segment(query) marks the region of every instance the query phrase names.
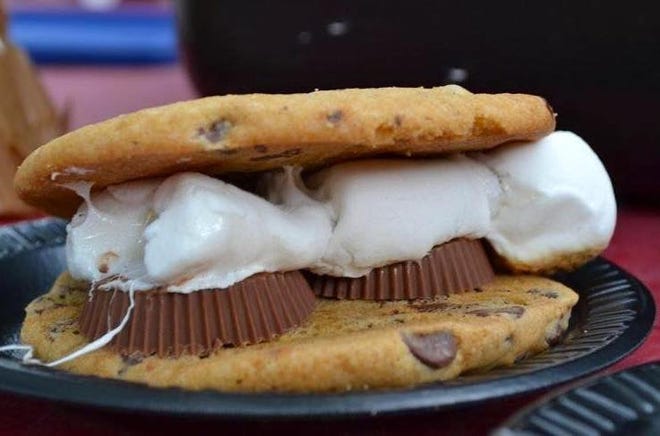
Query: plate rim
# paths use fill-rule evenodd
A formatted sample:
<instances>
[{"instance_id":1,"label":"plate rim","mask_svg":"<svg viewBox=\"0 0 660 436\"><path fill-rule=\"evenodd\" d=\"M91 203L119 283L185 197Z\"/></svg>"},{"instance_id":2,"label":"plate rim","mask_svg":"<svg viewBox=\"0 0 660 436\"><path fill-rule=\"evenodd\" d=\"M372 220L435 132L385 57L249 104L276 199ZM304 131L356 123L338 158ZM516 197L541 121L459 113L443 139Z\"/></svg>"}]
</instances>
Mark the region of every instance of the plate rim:
<instances>
[{"instance_id":1,"label":"plate rim","mask_svg":"<svg viewBox=\"0 0 660 436\"><path fill-rule=\"evenodd\" d=\"M615 339L599 349L566 362L522 374L504 375L494 380L481 380L459 385L433 383L411 388L402 388L385 391L354 391L346 393L314 394L262 393L231 393L211 391L188 391L178 388L151 388L145 385L125 381L73 374L49 368L26 368L15 359L0 357L0 391L28 397L106 410L161 415L193 416L226 419L302 419L325 418L338 419L416 413L467 407L497 398L501 399L534 393L547 388L584 378L619 361L639 347L652 331L656 312L654 300L648 288L630 273L609 260L600 257L590 263L606 265L616 270L630 285L639 299L640 308L625 330ZM47 241L37 244L17 242L21 247L5 256L0 256L0 262L33 251L62 244L60 240L51 242ZM20 228L21 231L53 222L62 227L63 220L47 218L5 226L1 230ZM451 390L451 395L443 394L438 397L438 390ZM62 383L68 383L69 389L61 390ZM483 392L497 392L484 397ZM103 391L103 395L98 395L99 386Z\"/></svg>"},{"instance_id":2,"label":"plate rim","mask_svg":"<svg viewBox=\"0 0 660 436\"><path fill-rule=\"evenodd\" d=\"M613 372L604 374L597 374L566 384L559 388L545 394L526 405L520 409L513 412L500 424L493 430L492 434L496 436L501 436L518 431L529 431L527 427L520 428L518 424L523 424L536 414L540 409L546 406L551 405L557 400L570 394L580 389L589 389L603 385L612 380L616 380L623 383L620 379L622 374L634 375L639 378L643 379L644 375L638 375L645 369L660 371L660 360L654 359ZM629 399L624 396L616 401L625 404L623 405L630 406ZM616 419L615 424L622 424L627 421L620 422ZM621 428L617 427L614 432L621 431ZM571 418L576 419L575 415Z\"/></svg>"}]
</instances>

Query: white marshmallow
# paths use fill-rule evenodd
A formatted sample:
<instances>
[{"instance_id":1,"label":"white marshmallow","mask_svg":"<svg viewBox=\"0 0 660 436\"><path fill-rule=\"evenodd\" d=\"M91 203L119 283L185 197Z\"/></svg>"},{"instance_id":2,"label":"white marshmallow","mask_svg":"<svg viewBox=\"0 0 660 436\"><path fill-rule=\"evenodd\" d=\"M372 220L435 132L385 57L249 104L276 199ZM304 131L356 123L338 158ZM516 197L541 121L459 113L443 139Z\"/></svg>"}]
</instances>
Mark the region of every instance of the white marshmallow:
<instances>
[{"instance_id":1,"label":"white marshmallow","mask_svg":"<svg viewBox=\"0 0 660 436\"><path fill-rule=\"evenodd\" d=\"M283 204L279 207L255 195L216 179L198 173L180 173L162 181L114 186L86 201L70 225L67 240L67 257L70 273L76 278L97 281L119 274L127 280L114 280L104 285L128 290L131 286L137 290L167 285L169 291L185 293L207 288L225 288L258 272L303 269L321 256L330 236L331 222L325 207L310 198L294 185L299 175L290 169L276 180ZM98 267L108 252L116 254L107 272L103 273ZM157 217L146 226L151 211Z\"/></svg>"},{"instance_id":2,"label":"white marshmallow","mask_svg":"<svg viewBox=\"0 0 660 436\"><path fill-rule=\"evenodd\" d=\"M497 178L483 166L462 155L456 155L446 159L422 160L382 160L354 161L331 167L312 177L311 185L319 187L313 196L331 207L336 224L328 246L322 258L310 267L314 272L339 276L358 277L368 273L372 268L403 260L422 258L437 244L459 237L480 238L486 235L490 228L490 211L500 193Z\"/></svg>"},{"instance_id":3,"label":"white marshmallow","mask_svg":"<svg viewBox=\"0 0 660 436\"><path fill-rule=\"evenodd\" d=\"M294 187L294 175L290 169L282 182L281 192L285 198L281 208L263 199L224 182L201 174L189 173L178 174L167 179L157 190L154 201L154 208L159 217L145 229L146 243L144 261L151 280L157 283L170 284L169 291L190 292L198 289L225 288L258 272L286 271L304 268L321 255L331 233L331 222L323 206L305 195Z\"/></svg>"},{"instance_id":4,"label":"white marshmallow","mask_svg":"<svg viewBox=\"0 0 660 436\"><path fill-rule=\"evenodd\" d=\"M616 219L616 205L612 185L606 170L594 152L581 138L570 132L558 131L535 142L517 143L500 147L487 153L480 153L476 157L499 176L503 194L494 210L491 230L487 238L499 254L516 263L535 264L561 254L576 253L586 249L604 249L612 237Z\"/></svg>"},{"instance_id":5,"label":"white marshmallow","mask_svg":"<svg viewBox=\"0 0 660 436\"><path fill-rule=\"evenodd\" d=\"M134 286L138 289L146 287L139 284L139 279L147 275L143 262L144 231L149 218L151 199L161 180L153 180L132 182L109 188L100 193L93 195L93 203L90 198L90 184L71 186L85 200L67 227L67 235L66 252L69 271L73 277L94 281L98 281L116 275L136 280Z\"/></svg>"},{"instance_id":6,"label":"white marshmallow","mask_svg":"<svg viewBox=\"0 0 660 436\"><path fill-rule=\"evenodd\" d=\"M533 263L557 255L604 247L612 236L616 209L611 183L600 161L583 140L569 132L556 132L538 141L503 146L489 152L431 160L362 160L336 165L310 177L311 192L303 184L298 171L274 172L263 179L269 201L213 178L195 173L176 174L162 181L134 182L112 187L86 201L70 225L67 243L69 270L75 278L97 281L118 274L129 280L111 283L126 290L162 286L173 292L191 292L198 289L224 288L261 271L283 271L308 268L320 273L357 277L380 265L424 257L432 247L458 237L487 238L500 254L518 263ZM105 273L98 268L109 251L117 255ZM151 214L157 216L147 227Z\"/></svg>"}]
</instances>

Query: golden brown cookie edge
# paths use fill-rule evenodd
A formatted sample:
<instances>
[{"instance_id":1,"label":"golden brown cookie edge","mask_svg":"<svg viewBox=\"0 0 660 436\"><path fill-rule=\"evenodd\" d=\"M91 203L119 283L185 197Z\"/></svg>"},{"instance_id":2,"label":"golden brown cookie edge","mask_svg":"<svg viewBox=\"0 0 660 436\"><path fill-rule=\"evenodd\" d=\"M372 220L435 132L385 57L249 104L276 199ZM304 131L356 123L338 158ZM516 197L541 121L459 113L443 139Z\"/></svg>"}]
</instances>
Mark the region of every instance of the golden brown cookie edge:
<instances>
[{"instance_id":1,"label":"golden brown cookie edge","mask_svg":"<svg viewBox=\"0 0 660 436\"><path fill-rule=\"evenodd\" d=\"M436 88L392 88L319 91L307 94L273 95L259 94L212 97L142 110L79 129L52 141L32 153L21 165L15 179L15 189L25 201L51 214L70 217L80 202L79 198L61 184L79 181L91 181L97 189L135 179L167 175L183 171L197 171L213 175L235 172L253 172L293 165L316 167L338 161L379 155L422 156L490 148L506 142L539 138L553 131L555 126L554 114L542 97L520 94L472 94L456 85Z\"/></svg>"}]
</instances>

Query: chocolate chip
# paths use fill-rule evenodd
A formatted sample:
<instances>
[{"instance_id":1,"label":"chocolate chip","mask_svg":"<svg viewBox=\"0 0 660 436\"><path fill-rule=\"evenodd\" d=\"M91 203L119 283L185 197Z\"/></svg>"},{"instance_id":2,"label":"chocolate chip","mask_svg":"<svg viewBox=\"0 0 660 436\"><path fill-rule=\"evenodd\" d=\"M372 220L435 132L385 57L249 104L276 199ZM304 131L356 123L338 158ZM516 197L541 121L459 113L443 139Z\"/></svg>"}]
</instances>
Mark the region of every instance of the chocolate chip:
<instances>
[{"instance_id":1,"label":"chocolate chip","mask_svg":"<svg viewBox=\"0 0 660 436\"><path fill-rule=\"evenodd\" d=\"M400 115L395 115L394 120L394 124L396 127L400 127L401 126L403 121L403 117Z\"/></svg>"},{"instance_id":2,"label":"chocolate chip","mask_svg":"<svg viewBox=\"0 0 660 436\"><path fill-rule=\"evenodd\" d=\"M48 338L51 342L54 341L56 336L63 332L77 321L74 319L66 319L58 321L53 325L49 328Z\"/></svg>"},{"instance_id":3,"label":"chocolate chip","mask_svg":"<svg viewBox=\"0 0 660 436\"><path fill-rule=\"evenodd\" d=\"M482 293L483 291L483 289L479 288L474 288L473 291L477 293Z\"/></svg>"},{"instance_id":4,"label":"chocolate chip","mask_svg":"<svg viewBox=\"0 0 660 436\"><path fill-rule=\"evenodd\" d=\"M503 308L497 313L502 313L511 315L515 317L515 318L519 318L522 317L525 312L525 308L521 306L511 306Z\"/></svg>"},{"instance_id":5,"label":"chocolate chip","mask_svg":"<svg viewBox=\"0 0 660 436\"><path fill-rule=\"evenodd\" d=\"M326 116L327 121L333 124L337 124L342 120L343 116L343 112L340 110L336 110Z\"/></svg>"},{"instance_id":6,"label":"chocolate chip","mask_svg":"<svg viewBox=\"0 0 660 436\"><path fill-rule=\"evenodd\" d=\"M266 155L257 157L251 158L251 161L261 161L277 159L284 158L292 157L300 154L302 150L299 147L294 149L289 149L277 154Z\"/></svg>"},{"instance_id":7,"label":"chocolate chip","mask_svg":"<svg viewBox=\"0 0 660 436\"><path fill-rule=\"evenodd\" d=\"M133 353L129 355L122 355L122 367L117 371L118 376L123 376L130 367L138 364L143 361L143 356L139 353Z\"/></svg>"},{"instance_id":8,"label":"chocolate chip","mask_svg":"<svg viewBox=\"0 0 660 436\"><path fill-rule=\"evenodd\" d=\"M231 129L232 125L230 121L223 119L211 123L206 129L202 127L198 129L198 136L202 136L208 141L212 143L216 143L222 141L227 135Z\"/></svg>"},{"instance_id":9,"label":"chocolate chip","mask_svg":"<svg viewBox=\"0 0 660 436\"><path fill-rule=\"evenodd\" d=\"M259 144L254 146L255 151L259 152L260 153L266 153L268 150L267 146Z\"/></svg>"},{"instance_id":10,"label":"chocolate chip","mask_svg":"<svg viewBox=\"0 0 660 436\"><path fill-rule=\"evenodd\" d=\"M117 259L118 259L118 255L112 251L108 251L101 255L98 262L97 267L98 271L104 274L108 272L112 263Z\"/></svg>"},{"instance_id":11,"label":"chocolate chip","mask_svg":"<svg viewBox=\"0 0 660 436\"><path fill-rule=\"evenodd\" d=\"M431 303L416 302L410 306L416 311L424 313L440 311L457 308L457 306L453 304L439 302Z\"/></svg>"},{"instance_id":12,"label":"chocolate chip","mask_svg":"<svg viewBox=\"0 0 660 436\"><path fill-rule=\"evenodd\" d=\"M525 308L521 306L505 306L507 307L493 308L481 308L465 312L470 315L475 315L481 317L485 317L495 315L503 314L510 315L517 319L521 317L525 313Z\"/></svg>"},{"instance_id":13,"label":"chocolate chip","mask_svg":"<svg viewBox=\"0 0 660 436\"><path fill-rule=\"evenodd\" d=\"M528 291L527 292L527 293L541 296L552 299L557 299L559 296L558 292L554 291L555 290L537 289L532 289Z\"/></svg>"},{"instance_id":14,"label":"chocolate chip","mask_svg":"<svg viewBox=\"0 0 660 436\"><path fill-rule=\"evenodd\" d=\"M217 152L224 155L230 155L238 153L239 150L237 149L221 149L215 151Z\"/></svg>"},{"instance_id":15,"label":"chocolate chip","mask_svg":"<svg viewBox=\"0 0 660 436\"><path fill-rule=\"evenodd\" d=\"M457 351L457 345L455 337L450 332L442 331L431 333L401 333L402 340L406 345L411 353L421 362L431 368L436 369L444 367L448 365L455 359Z\"/></svg>"},{"instance_id":16,"label":"chocolate chip","mask_svg":"<svg viewBox=\"0 0 660 436\"><path fill-rule=\"evenodd\" d=\"M526 351L516 357L514 362L517 363L525 359L529 356L529 353Z\"/></svg>"},{"instance_id":17,"label":"chocolate chip","mask_svg":"<svg viewBox=\"0 0 660 436\"><path fill-rule=\"evenodd\" d=\"M560 323L558 321L548 334L546 334L546 339L545 337L546 342L550 347L556 345L562 341L564 333L564 331Z\"/></svg>"},{"instance_id":18,"label":"chocolate chip","mask_svg":"<svg viewBox=\"0 0 660 436\"><path fill-rule=\"evenodd\" d=\"M142 362L143 360L143 356L139 353L133 353L129 355L122 356L122 361L125 365L132 366L136 365Z\"/></svg>"}]
</instances>

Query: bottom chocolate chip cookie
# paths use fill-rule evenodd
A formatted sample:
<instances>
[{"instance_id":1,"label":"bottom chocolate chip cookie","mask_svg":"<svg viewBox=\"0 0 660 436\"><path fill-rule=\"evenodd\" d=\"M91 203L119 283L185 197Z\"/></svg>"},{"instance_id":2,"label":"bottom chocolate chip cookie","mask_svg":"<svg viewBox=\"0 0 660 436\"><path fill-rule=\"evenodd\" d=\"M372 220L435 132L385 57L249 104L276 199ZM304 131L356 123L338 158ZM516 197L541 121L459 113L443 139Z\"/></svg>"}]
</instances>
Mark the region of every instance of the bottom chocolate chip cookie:
<instances>
[{"instance_id":1,"label":"bottom chocolate chip cookie","mask_svg":"<svg viewBox=\"0 0 660 436\"><path fill-rule=\"evenodd\" d=\"M567 327L571 309L578 300L577 293L554 281L536 276L499 276L492 282L478 291L425 300L385 302L332 300L321 300L307 323L271 342L241 347L222 348L204 357L185 355L175 358L136 355L122 356L108 349L98 350L61 365L61 369L77 373L120 379L162 387L175 386L193 390L212 389L227 391L286 391L309 392L358 390L408 386L431 381L451 379L467 371L478 371L513 363L522 358L542 351L555 343ZM55 360L83 346L86 342L78 327L78 318L87 295L88 285L74 281L65 273L58 280L51 291L29 304L21 335L23 342L34 346L36 356L45 361Z\"/></svg>"}]
</instances>

